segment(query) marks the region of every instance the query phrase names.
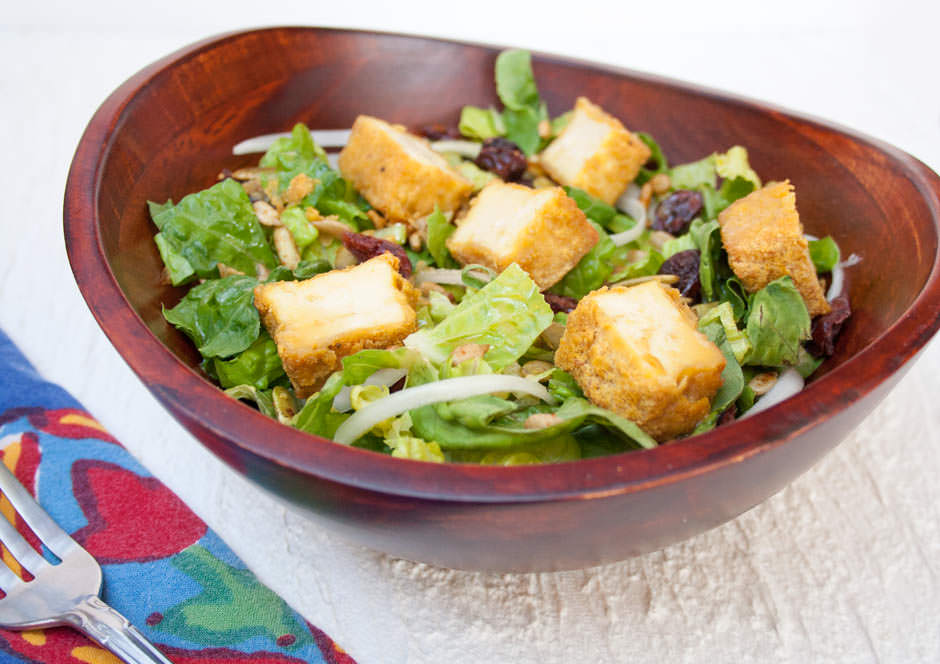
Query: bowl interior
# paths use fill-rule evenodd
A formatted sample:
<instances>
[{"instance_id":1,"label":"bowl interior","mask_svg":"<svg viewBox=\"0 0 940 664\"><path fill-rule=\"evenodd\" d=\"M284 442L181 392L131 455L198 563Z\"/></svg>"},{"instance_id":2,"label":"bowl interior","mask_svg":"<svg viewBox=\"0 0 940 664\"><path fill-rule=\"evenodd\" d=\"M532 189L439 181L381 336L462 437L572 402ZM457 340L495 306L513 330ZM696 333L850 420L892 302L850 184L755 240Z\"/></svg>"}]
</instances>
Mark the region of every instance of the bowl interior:
<instances>
[{"instance_id":1,"label":"bowl interior","mask_svg":"<svg viewBox=\"0 0 940 664\"><path fill-rule=\"evenodd\" d=\"M220 170L257 162L258 155L232 157L231 146L248 137L287 130L300 120L312 128L348 128L361 112L414 127L437 122L455 126L462 105L498 105L492 71L498 49L397 35L299 28L255 31L211 40L158 62L115 93L116 115L97 167L95 203L101 250L127 301L149 330L175 355L198 372L199 356L188 339L165 322L160 308L173 306L185 291L161 284L162 264L152 239L154 231L145 202L171 200L213 184ZM824 364L815 380L841 366L885 334L911 307L927 282L937 255L936 214L925 201L922 185L908 176L915 162L901 153L816 122L799 119L771 108L652 77L546 56L533 57L538 87L553 117L569 109L582 94L622 119L628 128L653 134L672 163L692 160L737 144L747 146L753 166L765 181L789 179L795 186L801 219L807 232L835 237L844 253L863 257L847 274L854 314L844 330L836 355Z\"/></svg>"}]
</instances>

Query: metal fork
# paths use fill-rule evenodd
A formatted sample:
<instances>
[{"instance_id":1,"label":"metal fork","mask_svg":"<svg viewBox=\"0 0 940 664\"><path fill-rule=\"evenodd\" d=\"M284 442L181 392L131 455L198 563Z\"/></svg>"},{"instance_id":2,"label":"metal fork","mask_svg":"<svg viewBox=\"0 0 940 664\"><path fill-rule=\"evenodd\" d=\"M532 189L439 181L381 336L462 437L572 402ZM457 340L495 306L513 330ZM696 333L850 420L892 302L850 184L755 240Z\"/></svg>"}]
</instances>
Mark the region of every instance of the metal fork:
<instances>
[{"instance_id":1,"label":"metal fork","mask_svg":"<svg viewBox=\"0 0 940 664\"><path fill-rule=\"evenodd\" d=\"M36 552L10 522L0 514L0 540L12 555L35 578L25 583L5 565L0 564L0 586L7 595L0 601L0 627L16 630L61 626L69 626L78 629L129 664L172 664L126 618L103 602L98 596L102 583L101 568L91 555L56 524L0 460L0 490L42 542L61 562L53 565Z\"/></svg>"}]
</instances>

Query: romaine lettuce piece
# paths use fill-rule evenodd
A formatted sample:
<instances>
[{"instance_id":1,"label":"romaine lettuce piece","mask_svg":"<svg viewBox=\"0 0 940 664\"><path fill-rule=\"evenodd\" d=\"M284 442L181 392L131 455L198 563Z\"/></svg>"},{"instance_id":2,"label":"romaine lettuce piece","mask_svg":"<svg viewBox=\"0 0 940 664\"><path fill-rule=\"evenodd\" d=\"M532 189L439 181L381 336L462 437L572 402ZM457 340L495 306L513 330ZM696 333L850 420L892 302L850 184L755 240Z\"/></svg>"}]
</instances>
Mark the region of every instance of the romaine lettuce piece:
<instances>
[{"instance_id":1,"label":"romaine lettuce piece","mask_svg":"<svg viewBox=\"0 0 940 664\"><path fill-rule=\"evenodd\" d=\"M491 138L504 135L506 130L502 117L494 108L487 109L471 106L466 106L462 109L458 127L460 133L464 136L482 141Z\"/></svg>"},{"instance_id":2,"label":"romaine lettuce piece","mask_svg":"<svg viewBox=\"0 0 940 664\"><path fill-rule=\"evenodd\" d=\"M810 317L802 297L789 276L785 276L772 282L753 295L747 320L746 333L753 348L745 360L747 364L767 366L792 366L797 364L801 357L801 342L810 338Z\"/></svg>"},{"instance_id":3,"label":"romaine lettuce piece","mask_svg":"<svg viewBox=\"0 0 940 664\"><path fill-rule=\"evenodd\" d=\"M520 50L506 50L497 57L495 68L495 74L497 93L505 107L502 115L506 130L506 137L518 145L520 149L528 155L534 154L540 146L539 124L544 120L548 120L547 110L539 95L531 65L531 56L529 52Z\"/></svg>"},{"instance_id":4,"label":"romaine lettuce piece","mask_svg":"<svg viewBox=\"0 0 940 664\"><path fill-rule=\"evenodd\" d=\"M576 203L588 219L597 223L613 233L621 232L634 227L636 223L632 218L619 212L613 207L582 190L574 187L564 187L566 192Z\"/></svg>"},{"instance_id":5,"label":"romaine lettuce piece","mask_svg":"<svg viewBox=\"0 0 940 664\"><path fill-rule=\"evenodd\" d=\"M447 239L456 229L447 219L443 213L435 206L434 212L427 217L427 248L438 267L445 268L455 268L459 264L451 256L445 244Z\"/></svg>"},{"instance_id":6,"label":"romaine lettuce piece","mask_svg":"<svg viewBox=\"0 0 940 664\"><path fill-rule=\"evenodd\" d=\"M183 331L191 338L204 358L227 358L243 351L253 344L260 334L260 317L253 304L253 290L259 281L253 277L237 275L209 280L192 288L174 308L163 311L166 320Z\"/></svg>"},{"instance_id":7,"label":"romaine lettuce piece","mask_svg":"<svg viewBox=\"0 0 940 664\"><path fill-rule=\"evenodd\" d=\"M594 246L556 285L551 288L552 292L569 297L579 299L603 285L613 273L614 265L621 263L629 250L627 246L618 247L610 240L609 236L599 224L589 220L598 232L599 240Z\"/></svg>"},{"instance_id":8,"label":"romaine lettuce piece","mask_svg":"<svg viewBox=\"0 0 940 664\"><path fill-rule=\"evenodd\" d=\"M254 275L258 264L272 270L277 264L277 260L255 214L248 197L241 185L231 179L227 179L203 191L185 196L175 207L151 206L151 211L157 208L157 213L153 218L160 231L157 243L162 255L171 259L167 269L179 279L187 270L184 259L200 279L218 277L217 264L222 263L248 275Z\"/></svg>"},{"instance_id":9,"label":"romaine lettuce piece","mask_svg":"<svg viewBox=\"0 0 940 664\"><path fill-rule=\"evenodd\" d=\"M328 164L325 151L315 144L307 127L299 122L293 129L291 137L278 139L261 160L260 166L274 168L280 191L285 191L293 178L302 172L316 181L315 189L300 202L302 207L313 206L323 215L334 214L353 226L352 231L373 226L365 212L370 206L341 175Z\"/></svg>"},{"instance_id":10,"label":"romaine lettuce piece","mask_svg":"<svg viewBox=\"0 0 940 664\"><path fill-rule=\"evenodd\" d=\"M280 218L281 223L289 230L297 248L298 252L302 252L314 241L318 238L318 231L307 219L302 209L295 206L286 209L281 213Z\"/></svg>"},{"instance_id":11,"label":"romaine lettuce piece","mask_svg":"<svg viewBox=\"0 0 940 664\"><path fill-rule=\"evenodd\" d=\"M244 384L250 385L260 390L266 390L277 381L286 375L275 344L273 340L266 332L262 332L253 344L230 360L224 360L217 358L212 359L214 372L223 388L229 388Z\"/></svg>"},{"instance_id":12,"label":"romaine lettuce piece","mask_svg":"<svg viewBox=\"0 0 940 664\"><path fill-rule=\"evenodd\" d=\"M838 246L831 236L827 236L818 240L812 240L808 241L810 256L818 273L830 272L840 260L840 251Z\"/></svg>"},{"instance_id":13,"label":"romaine lettuce piece","mask_svg":"<svg viewBox=\"0 0 940 664\"><path fill-rule=\"evenodd\" d=\"M434 327L423 328L405 338L404 345L419 351L434 364L444 363L456 347L469 343L488 344L490 348L483 358L496 372L515 361L528 349L539 335L552 321L553 313L535 283L518 265L513 264L477 292L467 295L456 308Z\"/></svg>"},{"instance_id":14,"label":"romaine lettuce piece","mask_svg":"<svg viewBox=\"0 0 940 664\"><path fill-rule=\"evenodd\" d=\"M751 349L751 345L746 335L737 327L732 306L729 302L722 302L708 311L699 319L699 329L704 332L704 328L713 323L721 325L724 331L724 338L738 363L742 362ZM709 338L713 336L706 333Z\"/></svg>"},{"instance_id":15,"label":"romaine lettuce piece","mask_svg":"<svg viewBox=\"0 0 940 664\"><path fill-rule=\"evenodd\" d=\"M277 138L259 162L260 167L274 168L280 171L288 171L297 168L298 164L320 159L325 161L327 157L326 152L316 144L308 128L302 123L297 123L293 128L290 136Z\"/></svg>"},{"instance_id":16,"label":"romaine lettuce piece","mask_svg":"<svg viewBox=\"0 0 940 664\"><path fill-rule=\"evenodd\" d=\"M746 148L738 145L732 147L725 153L715 153L715 169L718 175L727 180L732 180L736 178L742 178L752 183L755 189L759 189L762 185L759 177L750 165Z\"/></svg>"}]
</instances>

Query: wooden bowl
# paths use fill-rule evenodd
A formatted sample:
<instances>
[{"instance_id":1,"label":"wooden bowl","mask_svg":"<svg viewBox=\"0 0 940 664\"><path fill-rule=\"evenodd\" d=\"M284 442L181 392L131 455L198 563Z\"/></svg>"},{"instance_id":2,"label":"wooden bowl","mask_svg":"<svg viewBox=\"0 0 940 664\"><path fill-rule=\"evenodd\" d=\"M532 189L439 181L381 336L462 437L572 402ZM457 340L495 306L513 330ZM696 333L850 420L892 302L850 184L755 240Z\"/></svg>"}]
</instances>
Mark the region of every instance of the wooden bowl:
<instances>
[{"instance_id":1,"label":"wooden bowl","mask_svg":"<svg viewBox=\"0 0 940 664\"><path fill-rule=\"evenodd\" d=\"M698 437L650 450L555 465L511 468L421 464L344 446L287 427L226 396L199 372L196 349L161 316L161 305L173 306L184 290L164 286L145 201L175 199L214 183L218 171L256 161L258 156L232 157L231 146L248 137L285 130L301 120L313 128L346 128L362 112L414 127L433 122L455 125L463 104L497 105L493 80L495 48L400 35L306 28L276 28L230 34L194 44L147 67L118 88L95 113L77 149L68 179L64 219L68 253L79 288L106 335L151 391L206 447L254 482L315 514L330 530L392 555L456 568L523 571L586 567L654 550L723 523L777 492L843 439L888 392L940 325L940 279L937 272L940 178L916 159L876 140L757 103L634 72L547 55L534 55L534 70L542 94L554 115L568 109L583 94L623 119L628 127L653 133L674 164L740 143L749 149L752 164L765 180L789 178L794 184L806 232L834 236L845 254L858 253L864 261L847 271L854 314L842 334L838 350L804 392L765 412Z\"/></svg>"}]
</instances>

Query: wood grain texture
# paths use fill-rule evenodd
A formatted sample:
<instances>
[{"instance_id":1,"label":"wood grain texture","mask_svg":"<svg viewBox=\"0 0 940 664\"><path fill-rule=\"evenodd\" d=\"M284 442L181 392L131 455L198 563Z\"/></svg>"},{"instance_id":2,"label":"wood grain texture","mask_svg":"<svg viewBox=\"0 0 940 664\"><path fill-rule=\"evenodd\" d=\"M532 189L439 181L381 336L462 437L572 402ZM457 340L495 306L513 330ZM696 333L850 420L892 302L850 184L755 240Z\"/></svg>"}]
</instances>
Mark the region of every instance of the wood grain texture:
<instances>
[{"instance_id":1,"label":"wood grain texture","mask_svg":"<svg viewBox=\"0 0 940 664\"><path fill-rule=\"evenodd\" d=\"M535 71L545 98L558 109L582 93L622 117L626 125L651 131L675 161L692 159L734 143L748 145L755 168L768 179L789 177L796 187L800 211L808 232L833 234L845 251L869 258L853 270L851 292L856 313L845 332L842 347L810 389L769 412L700 437L650 451L542 468L432 467L342 447L285 428L222 395L193 369L198 359L187 341L163 322L159 304L173 305L181 292L158 287L160 266L144 201L175 198L211 183L220 168L246 162L229 157L231 145L248 136L282 130L300 119L315 127L347 127L359 111L411 125L454 121L463 103L486 105L495 101L490 77L496 50L403 36L306 29L277 29L224 37L185 49L147 68L116 91L97 112L76 152L66 195L66 237L74 274L95 316L122 355L164 405L212 451L249 478L318 514L342 533L396 555L458 567L486 569L539 569L577 567L621 558L660 547L722 523L779 490L843 438L901 376L898 371L937 330L940 295L936 273L939 179L918 161L888 146L772 109L641 75L549 57L536 57Z\"/></svg>"}]
</instances>

